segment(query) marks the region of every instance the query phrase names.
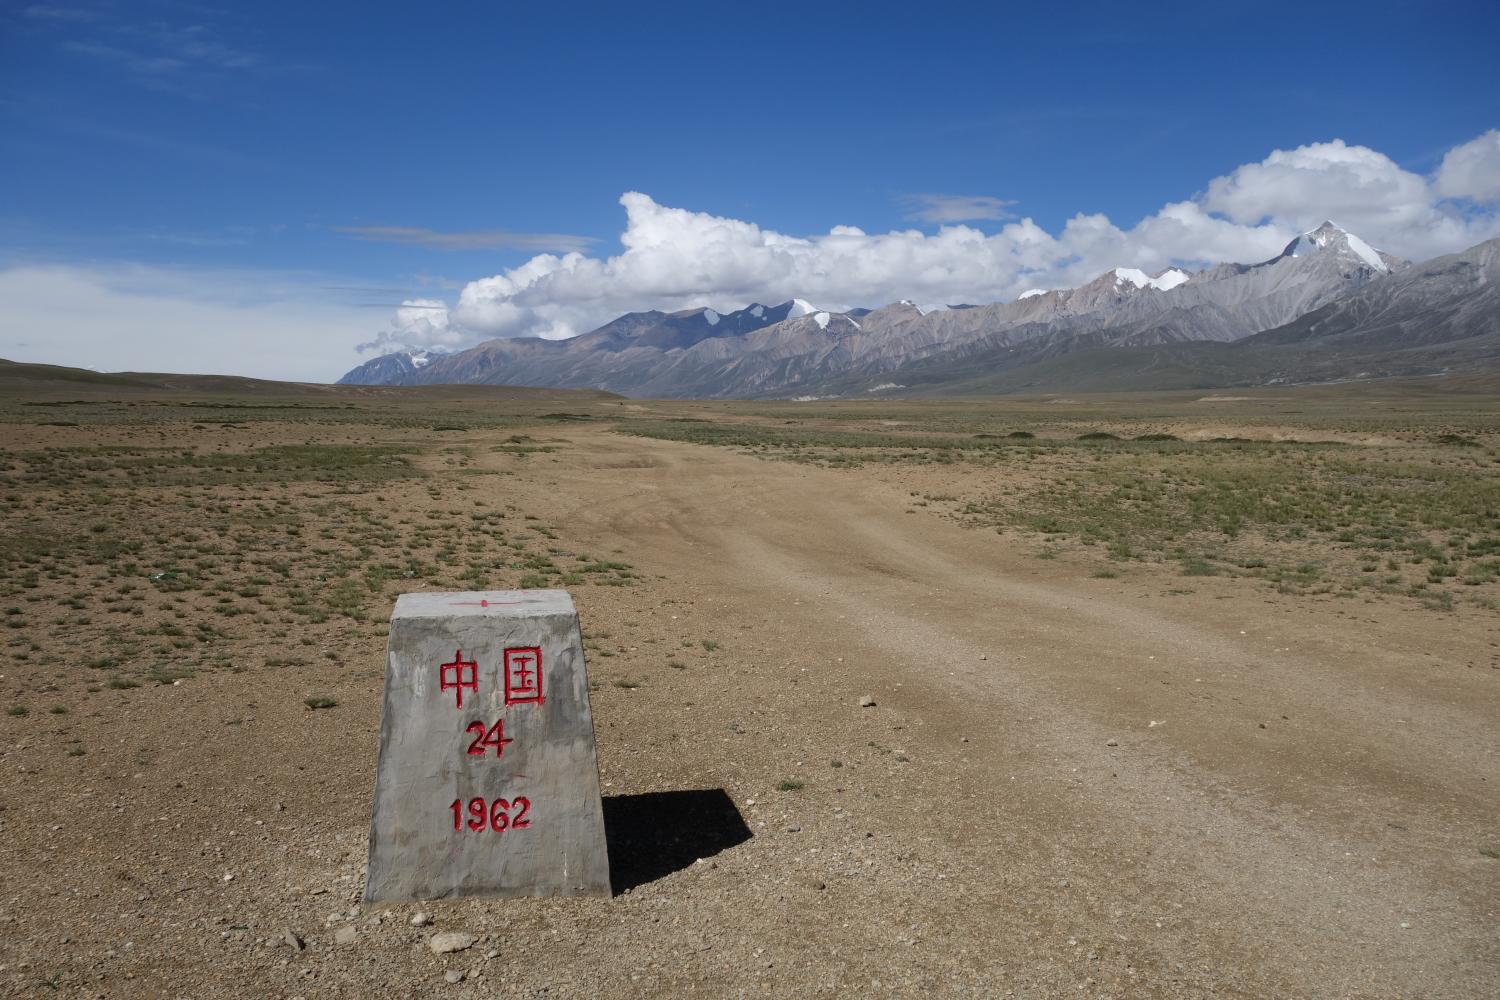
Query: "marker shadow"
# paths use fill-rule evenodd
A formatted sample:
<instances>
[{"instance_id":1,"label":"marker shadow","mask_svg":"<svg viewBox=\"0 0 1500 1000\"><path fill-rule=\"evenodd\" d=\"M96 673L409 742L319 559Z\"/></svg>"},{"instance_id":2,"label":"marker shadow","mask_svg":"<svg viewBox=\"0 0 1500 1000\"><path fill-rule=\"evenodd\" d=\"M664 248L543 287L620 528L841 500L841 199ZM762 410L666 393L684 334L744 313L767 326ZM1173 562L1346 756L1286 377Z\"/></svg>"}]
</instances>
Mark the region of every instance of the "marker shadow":
<instances>
[{"instance_id":1,"label":"marker shadow","mask_svg":"<svg viewBox=\"0 0 1500 1000\"><path fill-rule=\"evenodd\" d=\"M751 839L752 833L724 789L703 789L610 796L602 800L613 894L617 895L656 880Z\"/></svg>"}]
</instances>

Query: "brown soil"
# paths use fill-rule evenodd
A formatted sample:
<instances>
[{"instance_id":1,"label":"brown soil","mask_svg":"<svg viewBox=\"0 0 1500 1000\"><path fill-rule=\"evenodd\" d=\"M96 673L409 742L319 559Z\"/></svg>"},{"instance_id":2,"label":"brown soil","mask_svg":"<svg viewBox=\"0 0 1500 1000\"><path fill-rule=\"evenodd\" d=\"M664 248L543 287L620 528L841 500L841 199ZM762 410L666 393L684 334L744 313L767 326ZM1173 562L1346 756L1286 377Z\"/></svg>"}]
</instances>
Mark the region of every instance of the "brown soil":
<instances>
[{"instance_id":1,"label":"brown soil","mask_svg":"<svg viewBox=\"0 0 1500 1000\"><path fill-rule=\"evenodd\" d=\"M748 457L730 449L636 438L585 425L526 431L556 453L490 452L511 430L433 431L350 425L321 430L273 423L206 433L232 450L303 439L404 441L434 478L383 483L359 501L415 523L484 501L551 527L557 547L630 563L633 586L572 586L590 642L595 714L618 894L609 900L467 901L369 908L359 905L385 649L379 621L333 620L300 627L233 618L220 644L239 669L201 670L177 682L111 690L80 664L156 609L77 629L52 623L70 584L46 579L25 614L32 657L6 656L0 696L30 713L0 718L0 988L13 995L209 997L843 995L1166 997L1482 997L1500 984L1500 863L1481 851L1500 847L1500 668L1494 615L1281 596L1235 578L1181 580L1146 565L1115 579L1091 579L1015 540L908 506L927 470L887 467L833 470ZM7 448L158 440L159 426L51 428L6 424ZM424 943L442 929L479 934L474 948L438 957ZM300 510L329 493L282 486ZM157 515L188 528L196 514L185 505ZM264 661L301 648L306 661L277 667ZM441 450L458 443L475 457L463 467ZM335 697L337 708L309 711L309 695Z\"/></svg>"}]
</instances>

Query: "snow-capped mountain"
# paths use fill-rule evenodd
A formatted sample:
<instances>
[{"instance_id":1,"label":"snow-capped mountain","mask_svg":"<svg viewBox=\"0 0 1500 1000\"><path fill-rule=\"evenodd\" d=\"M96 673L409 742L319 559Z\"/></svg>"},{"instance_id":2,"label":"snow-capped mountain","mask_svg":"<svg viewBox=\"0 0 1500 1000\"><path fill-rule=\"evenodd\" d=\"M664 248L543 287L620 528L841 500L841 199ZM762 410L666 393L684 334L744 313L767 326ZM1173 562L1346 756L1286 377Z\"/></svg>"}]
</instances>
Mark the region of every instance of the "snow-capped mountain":
<instances>
[{"instance_id":1,"label":"snow-capped mountain","mask_svg":"<svg viewBox=\"0 0 1500 1000\"><path fill-rule=\"evenodd\" d=\"M415 352L400 352L381 356L363 364L345 374L337 383L348 385L371 385L400 384L405 377L414 374L426 366L434 359L444 357L439 353L428 351Z\"/></svg>"},{"instance_id":2,"label":"snow-capped mountain","mask_svg":"<svg viewBox=\"0 0 1500 1000\"><path fill-rule=\"evenodd\" d=\"M799 298L771 307L756 304L724 315L709 309L628 314L568 342L533 339L493 340L420 367L395 355L368 363L345 378L365 377L384 361L391 375L381 380L399 384L462 382L605 389L632 395L666 397L753 397L862 392L874 385L926 383L972 377L976 372L1016 367L1080 350L1204 341L1231 342L1290 323L1373 282L1388 281L1409 265L1328 222L1292 240L1280 255L1257 264L1221 264L1196 273L1174 266L1152 273L1123 264L1074 289L1028 290L1009 303L922 309L908 299L873 310L833 311Z\"/></svg>"}]
</instances>

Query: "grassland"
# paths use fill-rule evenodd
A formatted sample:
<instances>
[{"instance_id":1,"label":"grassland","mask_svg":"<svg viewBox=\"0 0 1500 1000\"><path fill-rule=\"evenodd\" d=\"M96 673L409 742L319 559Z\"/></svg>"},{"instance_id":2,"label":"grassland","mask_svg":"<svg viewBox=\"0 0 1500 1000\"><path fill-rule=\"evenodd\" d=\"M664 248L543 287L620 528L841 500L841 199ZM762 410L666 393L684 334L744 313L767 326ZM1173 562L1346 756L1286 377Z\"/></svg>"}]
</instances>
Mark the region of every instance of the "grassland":
<instances>
[{"instance_id":1,"label":"grassland","mask_svg":"<svg viewBox=\"0 0 1500 1000\"><path fill-rule=\"evenodd\" d=\"M759 458L809 463L829 468L908 467L949 470L952 488L914 490L912 505L935 510L976 528L993 529L1036 542L1042 559L1073 553L1095 575L1115 575L1125 564L1156 565L1187 576L1225 575L1253 578L1284 593L1403 598L1445 612L1462 603L1493 611L1500 596L1500 431L1490 396L1463 396L1429 407L1404 398L1364 400L1346 390L1277 398L1064 401L1051 410L1034 402L935 406L808 404L782 410L736 406L717 418L687 417L625 420L620 431L647 437L735 448Z\"/></svg>"},{"instance_id":2,"label":"grassland","mask_svg":"<svg viewBox=\"0 0 1500 1000\"><path fill-rule=\"evenodd\" d=\"M297 667L338 628L374 629L401 590L630 585L634 578L629 564L560 547L554 527L476 486L474 447L446 442L468 429L552 427L556 419L468 404L431 416L366 404L308 405L298 400L168 399L15 399L3 408L11 445L0 451L0 613L7 656L28 668L38 698L82 682L88 691L178 680L215 668ZM514 434L496 450L509 462L558 449L528 446L525 434Z\"/></svg>"},{"instance_id":3,"label":"grassland","mask_svg":"<svg viewBox=\"0 0 1500 1000\"><path fill-rule=\"evenodd\" d=\"M485 389L375 390L131 376L9 383L0 369L0 846L0 991L7 995L416 996L456 988L530 996L675 995L1473 996L1494 978L1495 807L1486 755L1496 719L1497 399L1428 383L1205 399L1194 395L938 402L700 403ZM600 900L463 900L364 908L360 896L379 723L387 611L400 591L568 586L581 611L617 897ZM425 942L439 929L475 932L474 949L436 956Z\"/></svg>"}]
</instances>

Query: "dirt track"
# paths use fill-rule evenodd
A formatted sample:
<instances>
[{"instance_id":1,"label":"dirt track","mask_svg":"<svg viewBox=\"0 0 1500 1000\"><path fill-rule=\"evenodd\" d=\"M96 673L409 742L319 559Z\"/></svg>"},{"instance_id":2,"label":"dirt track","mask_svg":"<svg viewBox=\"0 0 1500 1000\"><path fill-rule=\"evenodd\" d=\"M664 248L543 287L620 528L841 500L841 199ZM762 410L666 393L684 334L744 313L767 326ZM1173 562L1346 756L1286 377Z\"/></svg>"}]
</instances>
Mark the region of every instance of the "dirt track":
<instances>
[{"instance_id":1,"label":"dirt track","mask_svg":"<svg viewBox=\"0 0 1500 1000\"><path fill-rule=\"evenodd\" d=\"M909 504L911 470L824 470L708 448L569 427L559 461L535 459L499 482L576 546L622 554L650 583L578 592L586 632L609 634L610 658L591 657L606 797L657 861L623 854L622 894L610 901L465 902L428 906L439 928L480 932L475 950L441 959L428 953L406 907L355 913L378 714L380 639L350 640L345 653L360 669L338 673L339 712L310 714L252 672L205 681L193 706L140 708L136 724L147 738L258 697L261 733L226 729L213 755L163 759L163 772L192 763L199 795L232 793L263 836L158 838L134 811L168 812L172 774L147 779L127 810L99 817L90 837L66 849L92 881L74 896L54 866L22 885L48 849L32 839L54 817L7 786L6 828L28 844L6 850L4 977L31 990L45 967L78 994L206 995L810 994L1485 997L1500 983L1499 863L1480 854L1500 819L1500 683L1493 617L1441 618L1404 608L1276 596L1233 579L1194 580L1191 594L1144 569L1118 579L1088 579L1012 537L964 528ZM739 843L731 816L667 815L681 830L663 831L645 793L724 789L754 836ZM131 904L97 874L114 867L161 880ZM11 752L15 761L41 788L59 763ZM304 953L273 945L286 925L308 939ZM335 927L357 927L356 944L333 945ZM481 465L516 470L514 457L487 454ZM445 984L444 968L466 970L467 982Z\"/></svg>"},{"instance_id":2,"label":"dirt track","mask_svg":"<svg viewBox=\"0 0 1500 1000\"><path fill-rule=\"evenodd\" d=\"M895 769L888 795L900 798L902 835L941 844L961 908L923 927L930 942L952 933L1003 958L1021 936L1055 948L1061 966L1074 951L1134 955L1138 967L1259 995L1375 993L1480 995L1496 973L1495 873L1475 849L1496 817L1496 655L1491 641L1471 633L1433 637L1430 622L1390 613L1335 616L1328 606L1266 600L1229 581L1188 596L1154 597L1140 581L1055 579L1006 539L907 512L905 491L870 473L833 472L745 458L720 449L631 441L634 468L611 467L608 489L593 478L559 479L563 492L593 495L563 518L615 539L690 585L702 607L746 630L751 671L784 678L804 670L816 696L767 698L787 729L816 731L851 713L863 686L908 724L912 767ZM895 913L924 896L921 881L897 880L885 902ZM600 468L616 465L617 441L592 441Z\"/></svg>"}]
</instances>

